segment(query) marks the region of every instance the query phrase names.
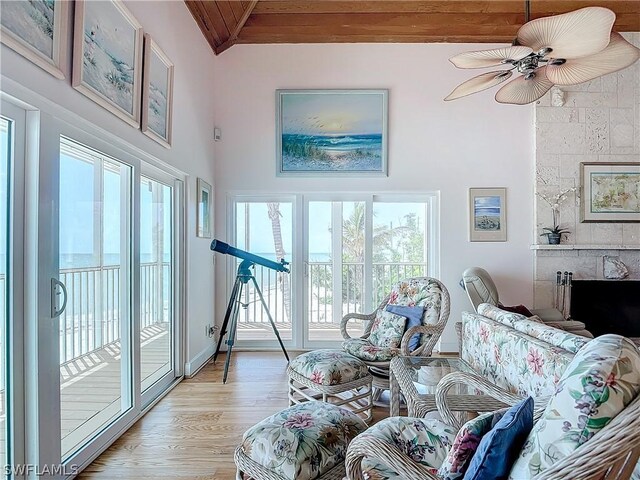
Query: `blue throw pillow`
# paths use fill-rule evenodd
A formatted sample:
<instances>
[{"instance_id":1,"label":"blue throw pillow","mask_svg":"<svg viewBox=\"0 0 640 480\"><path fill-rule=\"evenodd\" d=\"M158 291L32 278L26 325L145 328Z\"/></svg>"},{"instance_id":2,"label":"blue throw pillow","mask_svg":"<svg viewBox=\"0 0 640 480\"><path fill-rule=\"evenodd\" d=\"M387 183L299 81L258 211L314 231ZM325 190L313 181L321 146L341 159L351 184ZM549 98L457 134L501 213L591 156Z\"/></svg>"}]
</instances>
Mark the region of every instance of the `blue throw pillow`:
<instances>
[{"instance_id":1,"label":"blue throw pillow","mask_svg":"<svg viewBox=\"0 0 640 480\"><path fill-rule=\"evenodd\" d=\"M496 424L493 429L483 436L477 449L464 476L463 480L500 480L507 479L512 466L521 450L526 439L533 427L533 399L529 397L510 408Z\"/></svg>"},{"instance_id":2,"label":"blue throw pillow","mask_svg":"<svg viewBox=\"0 0 640 480\"><path fill-rule=\"evenodd\" d=\"M386 311L408 318L407 319L405 331L412 327L422 325L422 318L424 314L424 307L420 306L409 306L388 304L386 307ZM414 334L410 340L409 345L409 350L413 351L419 347L421 334Z\"/></svg>"}]
</instances>

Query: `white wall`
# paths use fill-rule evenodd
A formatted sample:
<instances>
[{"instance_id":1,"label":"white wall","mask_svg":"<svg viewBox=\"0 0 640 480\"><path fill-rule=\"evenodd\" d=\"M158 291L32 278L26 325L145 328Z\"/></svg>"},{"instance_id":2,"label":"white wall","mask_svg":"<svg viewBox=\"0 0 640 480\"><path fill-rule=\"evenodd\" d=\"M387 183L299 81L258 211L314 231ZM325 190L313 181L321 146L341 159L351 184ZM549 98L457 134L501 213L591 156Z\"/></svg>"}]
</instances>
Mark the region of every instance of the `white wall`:
<instances>
[{"instance_id":1,"label":"white wall","mask_svg":"<svg viewBox=\"0 0 640 480\"><path fill-rule=\"evenodd\" d=\"M196 176L214 184L214 147L213 140L214 110L212 88L216 81L214 55L183 2L124 2L147 32L151 34L175 65L173 117L173 148L167 150L70 87L70 74L71 54L65 69L67 80L58 80L6 47L2 44L0 70L2 75L47 98L91 123L112 133L123 140L189 175L187 189L188 198L187 213L187 260L188 268L187 323L188 327L187 362L206 360L205 352L212 352L212 340L204 336L205 325L212 322L214 305L213 296L214 283L212 258L208 240L195 237L195 188Z\"/></svg>"},{"instance_id":2,"label":"white wall","mask_svg":"<svg viewBox=\"0 0 640 480\"><path fill-rule=\"evenodd\" d=\"M286 192L343 191L400 192L441 191L441 279L451 292L452 306L449 327L443 339L442 351L457 350L453 325L470 305L458 282L465 268L478 265L488 269L496 281L505 304L532 304L533 292L532 224L534 147L533 106L506 106L495 103L492 91L449 103L441 101L456 84L477 72L456 70L447 60L451 56L465 50L487 48L491 45L362 44L324 45L237 45L217 58L216 119L222 130L222 141L216 144L216 238L226 239L226 197L229 191ZM280 88L389 88L389 177L356 179L284 178L275 176L275 91ZM468 238L468 187L502 187L508 187L508 241L504 243L469 243ZM217 287L216 320L221 323L227 298L226 283L226 262L219 262L216 271Z\"/></svg>"}]
</instances>

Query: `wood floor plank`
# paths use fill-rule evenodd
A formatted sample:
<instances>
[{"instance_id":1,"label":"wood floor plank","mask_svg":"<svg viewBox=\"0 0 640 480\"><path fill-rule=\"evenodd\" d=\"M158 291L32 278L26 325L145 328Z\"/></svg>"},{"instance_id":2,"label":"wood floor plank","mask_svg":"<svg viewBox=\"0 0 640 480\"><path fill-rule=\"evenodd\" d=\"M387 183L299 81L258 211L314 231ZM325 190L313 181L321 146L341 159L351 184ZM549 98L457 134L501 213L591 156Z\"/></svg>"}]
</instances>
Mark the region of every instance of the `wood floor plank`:
<instances>
[{"instance_id":1,"label":"wood floor plank","mask_svg":"<svg viewBox=\"0 0 640 480\"><path fill-rule=\"evenodd\" d=\"M216 480L230 480L235 479L234 450L246 430L257 422L287 406L286 363L279 352L238 352L233 355L227 384L222 384L223 361L205 366L194 378L183 381L106 451L80 474L79 480L163 479ZM375 408L374 422L388 415L387 409Z\"/></svg>"}]
</instances>

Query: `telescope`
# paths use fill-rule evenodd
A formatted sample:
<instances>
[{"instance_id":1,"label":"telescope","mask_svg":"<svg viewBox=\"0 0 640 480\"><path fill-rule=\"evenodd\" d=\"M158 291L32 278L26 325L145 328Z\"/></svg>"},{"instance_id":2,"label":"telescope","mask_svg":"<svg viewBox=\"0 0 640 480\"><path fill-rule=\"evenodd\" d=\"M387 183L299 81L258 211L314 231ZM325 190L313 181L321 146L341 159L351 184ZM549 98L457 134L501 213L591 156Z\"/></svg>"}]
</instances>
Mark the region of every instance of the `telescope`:
<instances>
[{"instance_id":1,"label":"telescope","mask_svg":"<svg viewBox=\"0 0 640 480\"><path fill-rule=\"evenodd\" d=\"M250 281L265 311L287 361L289 361L289 357L283 343L252 270L257 264L282 273L289 273L288 263L282 258L279 263L231 246L224 242L214 239L211 244L210 249L215 252L234 256L243 260L238 267L236 277L225 315L220 335L213 358L215 362L220 351L222 342L229 325L229 334L226 341L227 349L223 379L223 383L226 383L232 350L235 340L240 306L246 310L250 303L242 303L243 290Z\"/></svg>"},{"instance_id":2,"label":"telescope","mask_svg":"<svg viewBox=\"0 0 640 480\"><path fill-rule=\"evenodd\" d=\"M278 262L273 261L231 246L226 243L216 239L214 239L211 244L210 249L218 253L231 255L248 261L254 264L258 264L276 271L281 272L289 273L289 269L285 266L290 264L283 259Z\"/></svg>"}]
</instances>

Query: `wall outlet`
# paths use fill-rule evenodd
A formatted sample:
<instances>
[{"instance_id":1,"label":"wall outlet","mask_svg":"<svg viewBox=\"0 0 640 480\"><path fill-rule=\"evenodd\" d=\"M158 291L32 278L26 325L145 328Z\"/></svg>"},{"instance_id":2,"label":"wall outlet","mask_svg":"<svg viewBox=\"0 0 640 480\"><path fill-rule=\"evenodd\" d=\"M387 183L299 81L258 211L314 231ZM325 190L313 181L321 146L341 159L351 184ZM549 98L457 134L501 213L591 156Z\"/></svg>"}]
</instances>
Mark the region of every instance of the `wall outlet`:
<instances>
[{"instance_id":1,"label":"wall outlet","mask_svg":"<svg viewBox=\"0 0 640 480\"><path fill-rule=\"evenodd\" d=\"M209 324L205 326L205 334L210 338L215 336L215 333L219 327Z\"/></svg>"}]
</instances>

